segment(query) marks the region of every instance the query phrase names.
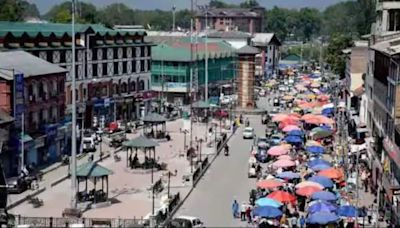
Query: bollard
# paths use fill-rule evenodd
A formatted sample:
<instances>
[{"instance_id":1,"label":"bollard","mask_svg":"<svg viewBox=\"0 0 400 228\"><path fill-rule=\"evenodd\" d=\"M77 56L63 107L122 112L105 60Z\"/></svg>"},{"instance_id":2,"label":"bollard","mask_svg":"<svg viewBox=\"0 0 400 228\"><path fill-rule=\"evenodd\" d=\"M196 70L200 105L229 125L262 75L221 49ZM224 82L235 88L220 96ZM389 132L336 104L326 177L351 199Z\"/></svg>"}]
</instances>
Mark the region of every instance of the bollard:
<instances>
[{"instance_id":1,"label":"bollard","mask_svg":"<svg viewBox=\"0 0 400 228\"><path fill-rule=\"evenodd\" d=\"M49 226L51 228L53 227L53 217L50 217Z\"/></svg>"}]
</instances>

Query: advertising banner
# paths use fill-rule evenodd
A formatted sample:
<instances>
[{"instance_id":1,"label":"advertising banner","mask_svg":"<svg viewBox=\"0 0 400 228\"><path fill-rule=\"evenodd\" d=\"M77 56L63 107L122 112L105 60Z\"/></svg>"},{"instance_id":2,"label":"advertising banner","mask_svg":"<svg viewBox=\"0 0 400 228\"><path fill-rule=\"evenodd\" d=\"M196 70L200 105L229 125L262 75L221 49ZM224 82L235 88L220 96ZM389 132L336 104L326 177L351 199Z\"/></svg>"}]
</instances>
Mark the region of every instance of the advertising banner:
<instances>
[{"instance_id":1,"label":"advertising banner","mask_svg":"<svg viewBox=\"0 0 400 228\"><path fill-rule=\"evenodd\" d=\"M21 128L22 124L22 114L24 111L24 75L22 74L15 74L14 77L14 83L15 88L14 101L15 106L14 115L15 120L14 121L17 128Z\"/></svg>"}]
</instances>

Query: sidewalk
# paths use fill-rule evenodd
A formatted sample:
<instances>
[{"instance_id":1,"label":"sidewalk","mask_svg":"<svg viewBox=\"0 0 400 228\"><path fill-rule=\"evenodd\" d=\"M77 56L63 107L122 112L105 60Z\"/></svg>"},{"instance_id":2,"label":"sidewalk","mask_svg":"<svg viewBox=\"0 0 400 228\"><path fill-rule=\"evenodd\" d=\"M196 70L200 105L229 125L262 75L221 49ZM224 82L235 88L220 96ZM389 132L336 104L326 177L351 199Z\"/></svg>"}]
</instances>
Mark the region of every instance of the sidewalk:
<instances>
[{"instance_id":1,"label":"sidewalk","mask_svg":"<svg viewBox=\"0 0 400 228\"><path fill-rule=\"evenodd\" d=\"M83 216L89 218L110 218L114 217L129 218L135 218L145 217L152 209L152 201L151 192L147 191L151 184L151 170L143 170L131 169L126 167L127 153L123 151L119 153L121 158L121 162L116 162L112 159L108 158L98 163L114 172L109 178L109 197L111 201L111 205L107 207L92 209L85 211ZM183 126L183 120L175 120L177 121L167 122L167 130L171 136L172 141L159 141L160 146L156 147L156 157L159 161L167 164L167 171L162 171L154 172L154 182L161 178L164 183L164 191L155 196L155 209L161 207L161 199L163 195L167 194L168 170L172 173L178 172L176 176L171 175L170 182L170 195L179 192L183 198L191 188L191 182L183 181L185 176L190 176L191 172L190 162L186 158L186 154L183 150L184 140L184 133L179 131ZM9 212L17 215L32 216L60 217L63 209L69 206L70 196L70 181L63 181L54 187L50 187L51 183L63 177L68 171L68 167L63 166L43 176L43 180L39 185L47 187L45 191L36 196L43 200L44 204L41 208L34 208L26 202L13 208ZM205 138L206 129L204 124L193 123L193 139ZM205 142L201 145L202 152L202 159L215 153L215 146L207 147ZM135 138L143 132L139 129L135 134L126 134L129 139ZM14 201L32 192L28 192L23 194L12 196L11 201ZM144 153L138 150L138 157L141 163L144 159ZM189 133L186 136L186 143L189 147L190 138ZM79 160L78 165L87 161L87 157ZM94 184L90 181L87 189L91 190ZM81 191L85 188L84 182L78 187ZM214 139L216 135L213 135L209 138ZM101 187L101 183L98 183L97 188ZM105 144L102 151L106 151Z\"/></svg>"}]
</instances>

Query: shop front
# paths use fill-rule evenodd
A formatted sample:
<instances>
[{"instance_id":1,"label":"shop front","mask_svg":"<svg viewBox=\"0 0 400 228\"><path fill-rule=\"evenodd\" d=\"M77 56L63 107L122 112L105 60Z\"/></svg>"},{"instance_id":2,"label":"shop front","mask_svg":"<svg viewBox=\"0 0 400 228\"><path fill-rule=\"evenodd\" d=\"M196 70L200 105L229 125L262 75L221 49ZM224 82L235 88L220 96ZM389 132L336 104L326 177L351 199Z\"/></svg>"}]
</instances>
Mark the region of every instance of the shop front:
<instances>
[{"instance_id":1,"label":"shop front","mask_svg":"<svg viewBox=\"0 0 400 228\"><path fill-rule=\"evenodd\" d=\"M93 98L93 99L90 106L92 111L92 122L91 126L96 127L103 127L108 125L109 123L114 121L115 117L115 110L114 106L115 104L114 99L110 98Z\"/></svg>"},{"instance_id":2,"label":"shop front","mask_svg":"<svg viewBox=\"0 0 400 228\"><path fill-rule=\"evenodd\" d=\"M400 199L400 149L394 144L392 142L387 136L383 141L383 147L385 152L382 157L383 163L383 172L384 174L382 180L382 185L385 190L385 201L388 208L391 208L391 214L390 218L392 224L400 225L400 205L399 207Z\"/></svg>"},{"instance_id":3,"label":"shop front","mask_svg":"<svg viewBox=\"0 0 400 228\"><path fill-rule=\"evenodd\" d=\"M59 161L60 157L60 152L57 143L57 136L59 124L49 124L45 126L45 133L46 135L45 146L47 149L48 153L48 157L47 162L50 164Z\"/></svg>"},{"instance_id":4,"label":"shop front","mask_svg":"<svg viewBox=\"0 0 400 228\"><path fill-rule=\"evenodd\" d=\"M152 111L152 103L157 97L157 92L155 91L143 91L145 92L141 92L134 94L135 101L134 103L135 105L136 117L138 117L138 119L142 119L147 113Z\"/></svg>"}]
</instances>

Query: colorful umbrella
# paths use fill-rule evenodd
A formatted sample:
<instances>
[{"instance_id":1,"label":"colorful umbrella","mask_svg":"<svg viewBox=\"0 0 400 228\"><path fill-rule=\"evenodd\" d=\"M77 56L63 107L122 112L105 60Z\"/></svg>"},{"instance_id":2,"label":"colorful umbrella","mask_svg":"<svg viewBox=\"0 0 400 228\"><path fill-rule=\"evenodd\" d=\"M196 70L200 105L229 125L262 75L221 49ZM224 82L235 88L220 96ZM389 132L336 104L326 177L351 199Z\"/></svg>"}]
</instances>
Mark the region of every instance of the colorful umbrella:
<instances>
[{"instance_id":1,"label":"colorful umbrella","mask_svg":"<svg viewBox=\"0 0 400 228\"><path fill-rule=\"evenodd\" d=\"M319 115L318 117L320 121L320 124L327 124L331 125L335 123L335 122L334 120L323 115Z\"/></svg>"},{"instance_id":2,"label":"colorful umbrella","mask_svg":"<svg viewBox=\"0 0 400 228\"><path fill-rule=\"evenodd\" d=\"M286 135L295 136L300 136L300 137L304 136L304 134L302 130L293 130L287 133L289 134Z\"/></svg>"},{"instance_id":3,"label":"colorful umbrella","mask_svg":"<svg viewBox=\"0 0 400 228\"><path fill-rule=\"evenodd\" d=\"M321 143L313 140L307 140L306 146L311 146L315 145L316 146L321 146Z\"/></svg>"},{"instance_id":4,"label":"colorful umbrella","mask_svg":"<svg viewBox=\"0 0 400 228\"><path fill-rule=\"evenodd\" d=\"M316 182L310 181L304 181L300 183L295 186L297 189L305 187L309 187L310 186L318 188L321 190L324 189L324 186Z\"/></svg>"},{"instance_id":5,"label":"colorful umbrella","mask_svg":"<svg viewBox=\"0 0 400 228\"><path fill-rule=\"evenodd\" d=\"M329 100L329 95L323 94L321 94L317 96L317 99L321 101L325 101Z\"/></svg>"},{"instance_id":6,"label":"colorful umbrella","mask_svg":"<svg viewBox=\"0 0 400 228\"><path fill-rule=\"evenodd\" d=\"M285 126L282 130L282 131L287 132L289 132L295 130L302 130L296 125L289 125Z\"/></svg>"},{"instance_id":7,"label":"colorful umbrella","mask_svg":"<svg viewBox=\"0 0 400 228\"><path fill-rule=\"evenodd\" d=\"M334 184L332 180L326 177L322 176L313 176L308 179L308 181L309 181L321 184L323 186L326 188L330 188L334 186Z\"/></svg>"},{"instance_id":8,"label":"colorful umbrella","mask_svg":"<svg viewBox=\"0 0 400 228\"><path fill-rule=\"evenodd\" d=\"M270 189L280 187L284 185L285 184L280 181L274 179L270 179L268 180L262 180L258 182L257 182L256 186L259 188L266 189Z\"/></svg>"},{"instance_id":9,"label":"colorful umbrella","mask_svg":"<svg viewBox=\"0 0 400 228\"><path fill-rule=\"evenodd\" d=\"M268 155L274 156L278 156L287 154L290 148L288 149L287 147L280 145L278 146L274 146L270 148L267 152Z\"/></svg>"},{"instance_id":10,"label":"colorful umbrella","mask_svg":"<svg viewBox=\"0 0 400 228\"><path fill-rule=\"evenodd\" d=\"M315 160L311 160L308 162L308 166L311 167L315 166L316 165L325 164L331 166L332 166L331 163L325 160L321 159L313 159Z\"/></svg>"},{"instance_id":11,"label":"colorful umbrella","mask_svg":"<svg viewBox=\"0 0 400 228\"><path fill-rule=\"evenodd\" d=\"M262 198L261 198L255 201L255 203L256 205L261 207L264 206L269 206L273 207L278 208L282 206L282 202L281 204L280 202L270 198L264 197Z\"/></svg>"},{"instance_id":12,"label":"colorful umbrella","mask_svg":"<svg viewBox=\"0 0 400 228\"><path fill-rule=\"evenodd\" d=\"M287 179L291 180L292 179L297 179L301 177L302 176L298 173L295 173L291 171L284 171L286 172L282 172L278 174L277 175L278 178Z\"/></svg>"},{"instance_id":13,"label":"colorful umbrella","mask_svg":"<svg viewBox=\"0 0 400 228\"><path fill-rule=\"evenodd\" d=\"M253 212L255 216L263 217L268 218L276 218L281 216L282 215L282 211L274 207L268 206L264 206L260 207L256 207Z\"/></svg>"},{"instance_id":14,"label":"colorful umbrella","mask_svg":"<svg viewBox=\"0 0 400 228\"><path fill-rule=\"evenodd\" d=\"M336 195L331 192L325 191L320 191L318 192L314 192L316 193L312 194L311 198L314 200L318 200L333 201L337 200L337 199Z\"/></svg>"},{"instance_id":15,"label":"colorful umbrella","mask_svg":"<svg viewBox=\"0 0 400 228\"><path fill-rule=\"evenodd\" d=\"M315 171L319 171L331 168L331 165L325 164L318 164L316 165L315 165L311 167L310 168Z\"/></svg>"},{"instance_id":16,"label":"colorful umbrella","mask_svg":"<svg viewBox=\"0 0 400 228\"><path fill-rule=\"evenodd\" d=\"M281 168L292 167L296 165L297 164L293 161L289 160L278 160L272 163L273 168Z\"/></svg>"},{"instance_id":17,"label":"colorful umbrella","mask_svg":"<svg viewBox=\"0 0 400 228\"><path fill-rule=\"evenodd\" d=\"M321 107L325 109L326 108L334 108L334 104L333 103L329 103L324 105Z\"/></svg>"},{"instance_id":18,"label":"colorful umbrella","mask_svg":"<svg viewBox=\"0 0 400 228\"><path fill-rule=\"evenodd\" d=\"M273 122L280 122L285 119L289 116L288 114L280 113L276 114L275 114L272 119Z\"/></svg>"},{"instance_id":19,"label":"colorful umbrella","mask_svg":"<svg viewBox=\"0 0 400 228\"><path fill-rule=\"evenodd\" d=\"M306 210L310 213L323 212L332 212L337 210L337 206L334 205L328 202L324 201L312 201L309 205L308 210Z\"/></svg>"},{"instance_id":20,"label":"colorful umbrella","mask_svg":"<svg viewBox=\"0 0 400 228\"><path fill-rule=\"evenodd\" d=\"M304 120L307 124L311 124L318 125L321 123L319 118L317 117L313 117L315 118L309 118L305 120Z\"/></svg>"},{"instance_id":21,"label":"colorful umbrella","mask_svg":"<svg viewBox=\"0 0 400 228\"><path fill-rule=\"evenodd\" d=\"M297 136L287 136L282 140L292 144L302 143L303 141L303 139L301 137Z\"/></svg>"},{"instance_id":22,"label":"colorful umbrella","mask_svg":"<svg viewBox=\"0 0 400 228\"><path fill-rule=\"evenodd\" d=\"M308 216L308 217L306 221L309 224L315 224L324 225L332 223L336 223L340 219L336 214L329 212L317 212Z\"/></svg>"},{"instance_id":23,"label":"colorful umbrella","mask_svg":"<svg viewBox=\"0 0 400 228\"><path fill-rule=\"evenodd\" d=\"M353 206L349 205L345 205L340 207L339 206L338 212L337 210L339 216L348 217L354 217L358 216L359 217L364 217L366 213L359 209L357 211L357 208Z\"/></svg>"},{"instance_id":24,"label":"colorful umbrella","mask_svg":"<svg viewBox=\"0 0 400 228\"><path fill-rule=\"evenodd\" d=\"M321 154L325 153L325 149L321 146L307 146L306 149L307 152L314 154Z\"/></svg>"},{"instance_id":25,"label":"colorful umbrella","mask_svg":"<svg viewBox=\"0 0 400 228\"><path fill-rule=\"evenodd\" d=\"M280 191L275 191L266 196L267 197L278 201L282 203L291 203L295 201L296 199L297 198L293 195L287 192L279 190Z\"/></svg>"},{"instance_id":26,"label":"colorful umbrella","mask_svg":"<svg viewBox=\"0 0 400 228\"><path fill-rule=\"evenodd\" d=\"M279 160L293 160L293 158L289 155L281 155L276 159Z\"/></svg>"},{"instance_id":27,"label":"colorful umbrella","mask_svg":"<svg viewBox=\"0 0 400 228\"><path fill-rule=\"evenodd\" d=\"M296 194L303 196L309 197L316 192L321 191L321 189L317 187L313 186L306 186L308 187L303 187L296 190Z\"/></svg>"},{"instance_id":28,"label":"colorful umbrella","mask_svg":"<svg viewBox=\"0 0 400 228\"><path fill-rule=\"evenodd\" d=\"M313 114L306 114L302 116L301 119L301 120L305 120L310 119L317 118L317 115Z\"/></svg>"},{"instance_id":29,"label":"colorful umbrella","mask_svg":"<svg viewBox=\"0 0 400 228\"><path fill-rule=\"evenodd\" d=\"M290 95L286 95L281 98L284 100L290 100L294 99L294 97Z\"/></svg>"},{"instance_id":30,"label":"colorful umbrella","mask_svg":"<svg viewBox=\"0 0 400 228\"><path fill-rule=\"evenodd\" d=\"M333 179L338 179L343 178L344 174L343 170L334 168L331 168L327 169L319 171L317 175L319 176L323 176Z\"/></svg>"}]
</instances>

